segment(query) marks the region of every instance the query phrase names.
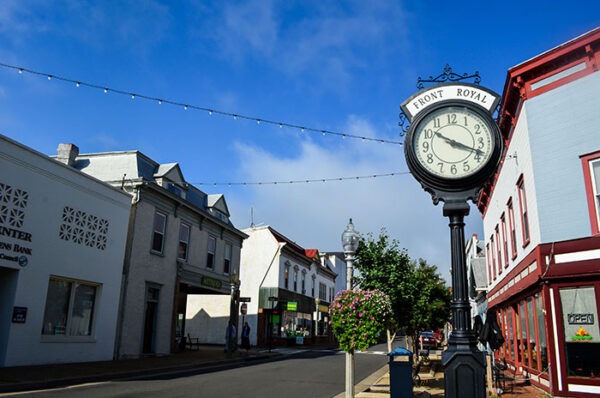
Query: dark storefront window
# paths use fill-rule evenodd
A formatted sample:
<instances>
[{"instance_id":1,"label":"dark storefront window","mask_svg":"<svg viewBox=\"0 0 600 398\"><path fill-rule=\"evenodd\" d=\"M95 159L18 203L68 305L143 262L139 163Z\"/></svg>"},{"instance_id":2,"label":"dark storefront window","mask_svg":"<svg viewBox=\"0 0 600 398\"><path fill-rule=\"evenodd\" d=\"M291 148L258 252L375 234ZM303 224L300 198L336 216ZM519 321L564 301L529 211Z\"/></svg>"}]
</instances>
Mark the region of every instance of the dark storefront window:
<instances>
[{"instance_id":1,"label":"dark storefront window","mask_svg":"<svg viewBox=\"0 0 600 398\"><path fill-rule=\"evenodd\" d=\"M538 369L538 352L537 354L538 347L536 343L536 336L535 329L534 314L533 297L529 296L526 300L527 309L528 331L528 345L530 357L530 361L529 366L534 369Z\"/></svg>"},{"instance_id":2,"label":"dark storefront window","mask_svg":"<svg viewBox=\"0 0 600 398\"><path fill-rule=\"evenodd\" d=\"M600 373L600 330L598 324L598 316L596 294L593 286L570 288L559 289L563 318L563 325L565 338L567 370L569 376L596 378Z\"/></svg>"},{"instance_id":3,"label":"dark storefront window","mask_svg":"<svg viewBox=\"0 0 600 398\"><path fill-rule=\"evenodd\" d=\"M545 319L543 305L541 296L538 292L535 296L535 301L537 321L538 331L538 336L539 352L541 364L540 370L544 372L548 371L547 341L546 334Z\"/></svg>"}]
</instances>

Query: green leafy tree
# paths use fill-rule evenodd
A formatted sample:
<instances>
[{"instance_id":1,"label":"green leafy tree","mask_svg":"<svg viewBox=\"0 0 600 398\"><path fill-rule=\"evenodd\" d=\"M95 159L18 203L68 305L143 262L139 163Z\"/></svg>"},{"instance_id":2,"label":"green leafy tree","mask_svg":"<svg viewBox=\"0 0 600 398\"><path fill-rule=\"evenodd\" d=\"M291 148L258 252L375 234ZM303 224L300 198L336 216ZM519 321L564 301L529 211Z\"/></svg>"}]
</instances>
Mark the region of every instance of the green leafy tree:
<instances>
[{"instance_id":1,"label":"green leafy tree","mask_svg":"<svg viewBox=\"0 0 600 398\"><path fill-rule=\"evenodd\" d=\"M389 297L384 293L378 290L357 290L345 290L338 293L329 308L331 328L340 346L345 351L353 354L355 350L365 350L377 342L380 334L388 328L392 317L391 303Z\"/></svg>"},{"instance_id":2,"label":"green leafy tree","mask_svg":"<svg viewBox=\"0 0 600 398\"><path fill-rule=\"evenodd\" d=\"M408 335L413 338L413 350L418 331L424 329L435 329L443 326L450 316L450 305L451 297L443 279L438 273L436 266L428 265L425 260L420 259L416 261L411 260L406 250L400 248L398 241L390 240L385 230L382 230L378 238L374 239L372 234L368 234L366 239L362 237L356 254L355 265L360 272L357 282L364 289L379 289L387 294L391 300L395 323L388 332L388 348L391 348L391 342L399 329L404 329Z\"/></svg>"}]
</instances>

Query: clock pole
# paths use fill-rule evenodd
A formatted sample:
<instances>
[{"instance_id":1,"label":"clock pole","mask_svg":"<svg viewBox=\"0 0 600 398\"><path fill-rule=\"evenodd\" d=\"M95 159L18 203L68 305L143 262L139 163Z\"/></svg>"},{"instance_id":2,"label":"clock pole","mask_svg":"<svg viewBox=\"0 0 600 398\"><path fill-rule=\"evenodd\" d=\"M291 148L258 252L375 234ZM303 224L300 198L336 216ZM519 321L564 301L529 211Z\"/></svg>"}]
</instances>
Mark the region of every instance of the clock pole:
<instances>
[{"instance_id":1,"label":"clock pole","mask_svg":"<svg viewBox=\"0 0 600 398\"><path fill-rule=\"evenodd\" d=\"M477 347L477 338L471 326L470 306L468 296L467 273L464 246L464 217L469 214L469 206L467 201L445 202L443 209L444 216L448 217L451 236L452 302L451 306L453 331L448 340L448 348L442 354L442 362L445 372L445 397L450 398L485 398L485 356Z\"/></svg>"},{"instance_id":2,"label":"clock pole","mask_svg":"<svg viewBox=\"0 0 600 398\"><path fill-rule=\"evenodd\" d=\"M434 204L443 203L443 216L448 217L451 237L452 299L451 305L453 330L448 340L448 348L441 354L445 375L445 398L486 398L485 373L485 355L477 348L477 338L472 328L466 269L464 230L464 217L469 214L468 200L475 201L481 189L497 170L503 149L503 139L497 124L491 117L501 98L492 91L476 85L464 83L441 83L427 89L423 89L412 96L401 105L403 112L411 123L407 131L404 147L407 164L412 174L421 184L425 191L431 194Z\"/></svg>"}]
</instances>

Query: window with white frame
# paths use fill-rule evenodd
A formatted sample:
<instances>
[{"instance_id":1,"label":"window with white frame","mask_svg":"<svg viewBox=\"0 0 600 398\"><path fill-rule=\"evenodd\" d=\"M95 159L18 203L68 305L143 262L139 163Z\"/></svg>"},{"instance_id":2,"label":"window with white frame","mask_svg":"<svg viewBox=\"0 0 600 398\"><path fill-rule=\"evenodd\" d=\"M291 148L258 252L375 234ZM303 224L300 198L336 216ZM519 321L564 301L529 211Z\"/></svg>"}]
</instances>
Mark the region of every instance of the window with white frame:
<instances>
[{"instance_id":1,"label":"window with white frame","mask_svg":"<svg viewBox=\"0 0 600 398\"><path fill-rule=\"evenodd\" d=\"M600 211L600 158L590 162L590 166L592 179L592 186L595 200L596 218L595 222L600 223L600 215L599 217Z\"/></svg>"},{"instance_id":2,"label":"window with white frame","mask_svg":"<svg viewBox=\"0 0 600 398\"><path fill-rule=\"evenodd\" d=\"M326 301L327 299L327 288L325 284L320 282L319 285L319 298L322 300Z\"/></svg>"},{"instance_id":3,"label":"window with white frame","mask_svg":"<svg viewBox=\"0 0 600 398\"><path fill-rule=\"evenodd\" d=\"M184 223L180 223L179 238L178 253L177 255L178 259L187 260L188 256L188 252L190 235L190 226Z\"/></svg>"},{"instance_id":4,"label":"window with white frame","mask_svg":"<svg viewBox=\"0 0 600 398\"><path fill-rule=\"evenodd\" d=\"M166 220L167 216L163 213L156 211L154 217L153 235L152 242L152 251L159 253L163 253L165 236L166 226Z\"/></svg>"},{"instance_id":5,"label":"window with white frame","mask_svg":"<svg viewBox=\"0 0 600 398\"><path fill-rule=\"evenodd\" d=\"M505 213L502 213L501 218L501 222L502 242L503 256L504 264L504 268L508 267L509 263L508 256L508 242L507 237L506 218Z\"/></svg>"},{"instance_id":6,"label":"window with white frame","mask_svg":"<svg viewBox=\"0 0 600 398\"><path fill-rule=\"evenodd\" d=\"M510 241L511 245L511 253L513 261L517 255L517 249L516 230L514 218L514 211L512 198L510 198L507 204L509 220Z\"/></svg>"},{"instance_id":7,"label":"window with white frame","mask_svg":"<svg viewBox=\"0 0 600 398\"><path fill-rule=\"evenodd\" d=\"M286 263L284 271L284 287L285 289L289 289L289 276L290 264L288 263Z\"/></svg>"},{"instance_id":8,"label":"window with white frame","mask_svg":"<svg viewBox=\"0 0 600 398\"><path fill-rule=\"evenodd\" d=\"M497 264L496 260L495 241L494 236L493 234L490 238L490 251L491 257L492 275L492 279L495 280L496 278Z\"/></svg>"},{"instance_id":9,"label":"window with white frame","mask_svg":"<svg viewBox=\"0 0 600 398\"><path fill-rule=\"evenodd\" d=\"M521 215L522 227L523 245L525 248L530 241L530 235L529 216L527 202L524 180L522 175L518 180L517 184L519 196L519 200Z\"/></svg>"},{"instance_id":10,"label":"window with white frame","mask_svg":"<svg viewBox=\"0 0 600 398\"><path fill-rule=\"evenodd\" d=\"M306 294L306 270L303 270L302 273L301 290L301 292L303 295Z\"/></svg>"},{"instance_id":11,"label":"window with white frame","mask_svg":"<svg viewBox=\"0 0 600 398\"><path fill-rule=\"evenodd\" d=\"M215 259L216 247L217 241L215 237L211 236L208 237L207 252L207 258L206 267L212 269L214 269Z\"/></svg>"},{"instance_id":12,"label":"window with white frame","mask_svg":"<svg viewBox=\"0 0 600 398\"><path fill-rule=\"evenodd\" d=\"M315 286L316 276L314 273L311 277L312 281L311 290L311 297L316 297L315 294Z\"/></svg>"},{"instance_id":13,"label":"window with white frame","mask_svg":"<svg viewBox=\"0 0 600 398\"><path fill-rule=\"evenodd\" d=\"M223 270L224 274L229 274L230 272L231 265L232 251L232 245L228 243L225 244L224 253L224 266Z\"/></svg>"},{"instance_id":14,"label":"window with white frame","mask_svg":"<svg viewBox=\"0 0 600 398\"><path fill-rule=\"evenodd\" d=\"M95 284L55 277L51 277L48 285L42 330L42 335L81 336L92 336L94 327L94 316L96 305L97 290L99 285Z\"/></svg>"},{"instance_id":15,"label":"window with white frame","mask_svg":"<svg viewBox=\"0 0 600 398\"><path fill-rule=\"evenodd\" d=\"M298 269L299 268L295 267L294 272L293 287L293 291L296 292L298 287Z\"/></svg>"},{"instance_id":16,"label":"window with white frame","mask_svg":"<svg viewBox=\"0 0 600 398\"><path fill-rule=\"evenodd\" d=\"M500 242L500 236L499 227L497 224L495 229L496 249L496 255L498 263L497 262L498 269L497 271L499 276L501 274L503 269L502 262L502 258Z\"/></svg>"},{"instance_id":17,"label":"window with white frame","mask_svg":"<svg viewBox=\"0 0 600 398\"><path fill-rule=\"evenodd\" d=\"M588 202L588 208L592 235L596 235L600 234L600 152L596 152L582 157L583 172L586 191Z\"/></svg>"}]
</instances>

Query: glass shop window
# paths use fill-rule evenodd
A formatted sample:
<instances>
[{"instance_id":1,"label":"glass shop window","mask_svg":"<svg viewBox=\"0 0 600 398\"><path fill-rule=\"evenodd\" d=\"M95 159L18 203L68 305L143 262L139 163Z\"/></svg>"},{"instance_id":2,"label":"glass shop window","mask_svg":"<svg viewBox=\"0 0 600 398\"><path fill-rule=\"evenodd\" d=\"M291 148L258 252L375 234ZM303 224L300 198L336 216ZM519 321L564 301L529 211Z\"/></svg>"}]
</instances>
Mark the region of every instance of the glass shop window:
<instances>
[{"instance_id":1,"label":"glass shop window","mask_svg":"<svg viewBox=\"0 0 600 398\"><path fill-rule=\"evenodd\" d=\"M575 377L596 378L600 373L600 331L598 323L598 315L595 289L592 285L587 287L567 288L560 289L560 298L563 316L563 325L565 338L567 365L568 376Z\"/></svg>"},{"instance_id":2,"label":"glass shop window","mask_svg":"<svg viewBox=\"0 0 600 398\"><path fill-rule=\"evenodd\" d=\"M95 308L97 286L58 278L51 278L49 281L42 330L42 335L83 336L91 336L93 333L93 324Z\"/></svg>"}]
</instances>

